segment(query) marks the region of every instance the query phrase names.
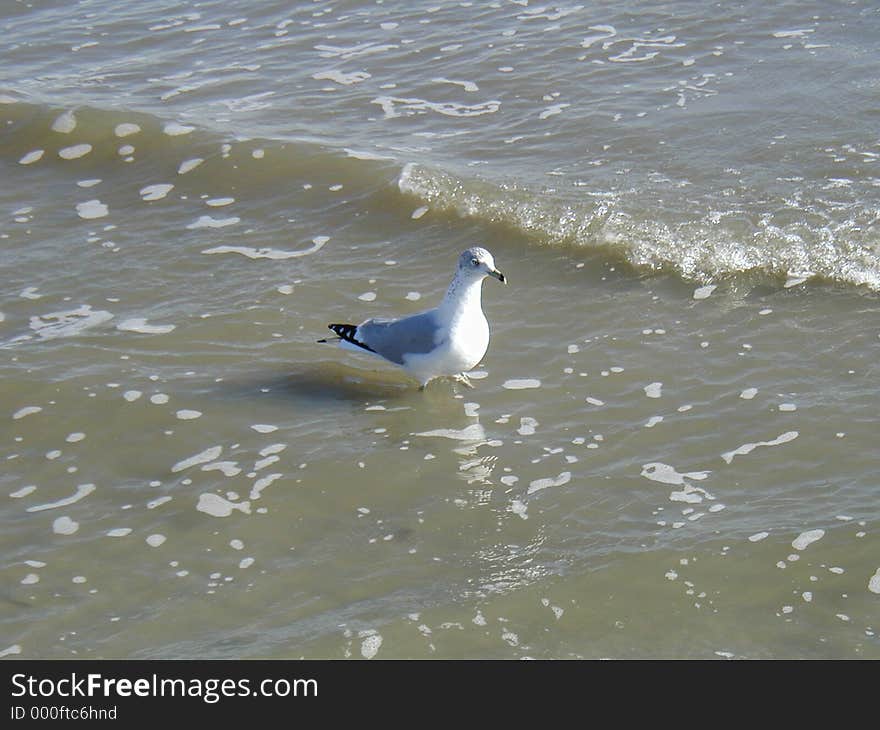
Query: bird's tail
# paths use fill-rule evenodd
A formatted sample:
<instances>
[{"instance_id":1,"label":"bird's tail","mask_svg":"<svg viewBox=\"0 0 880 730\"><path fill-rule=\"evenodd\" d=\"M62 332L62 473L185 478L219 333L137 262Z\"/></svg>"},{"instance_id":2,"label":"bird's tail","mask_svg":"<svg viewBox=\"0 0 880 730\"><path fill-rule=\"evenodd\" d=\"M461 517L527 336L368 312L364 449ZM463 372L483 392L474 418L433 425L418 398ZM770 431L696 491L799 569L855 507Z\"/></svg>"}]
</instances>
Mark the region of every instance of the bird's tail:
<instances>
[{"instance_id":1,"label":"bird's tail","mask_svg":"<svg viewBox=\"0 0 880 730\"><path fill-rule=\"evenodd\" d=\"M370 352L376 352L372 348L357 339L356 336L358 326L350 324L334 323L327 326L336 334L339 339L352 344L360 348ZM318 340L319 343L327 343L327 339Z\"/></svg>"}]
</instances>

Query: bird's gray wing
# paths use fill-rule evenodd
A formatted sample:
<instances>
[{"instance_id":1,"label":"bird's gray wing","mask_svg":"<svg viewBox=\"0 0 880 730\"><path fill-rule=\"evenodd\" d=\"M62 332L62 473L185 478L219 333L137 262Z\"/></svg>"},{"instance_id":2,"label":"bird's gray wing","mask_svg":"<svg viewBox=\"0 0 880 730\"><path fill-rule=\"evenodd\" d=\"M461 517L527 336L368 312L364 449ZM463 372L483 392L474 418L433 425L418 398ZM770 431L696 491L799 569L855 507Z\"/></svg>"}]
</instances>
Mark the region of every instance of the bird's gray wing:
<instances>
[{"instance_id":1,"label":"bird's gray wing","mask_svg":"<svg viewBox=\"0 0 880 730\"><path fill-rule=\"evenodd\" d=\"M408 317L397 319L371 319L358 326L357 335L361 342L386 359L400 365L404 364L404 356L410 354L423 354L434 350L438 344L437 335L440 328L436 316L436 310L430 310Z\"/></svg>"}]
</instances>

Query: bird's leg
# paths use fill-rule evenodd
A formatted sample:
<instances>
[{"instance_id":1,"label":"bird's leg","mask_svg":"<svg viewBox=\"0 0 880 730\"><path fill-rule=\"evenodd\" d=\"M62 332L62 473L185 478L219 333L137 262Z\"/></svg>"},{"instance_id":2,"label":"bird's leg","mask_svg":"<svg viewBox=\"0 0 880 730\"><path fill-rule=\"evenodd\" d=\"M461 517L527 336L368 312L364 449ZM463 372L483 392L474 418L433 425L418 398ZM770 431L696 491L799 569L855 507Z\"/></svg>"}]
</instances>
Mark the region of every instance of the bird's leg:
<instances>
[{"instance_id":1,"label":"bird's leg","mask_svg":"<svg viewBox=\"0 0 880 730\"><path fill-rule=\"evenodd\" d=\"M456 381L464 384L467 388L474 389L474 386L468 377L465 373L461 373L454 377Z\"/></svg>"}]
</instances>

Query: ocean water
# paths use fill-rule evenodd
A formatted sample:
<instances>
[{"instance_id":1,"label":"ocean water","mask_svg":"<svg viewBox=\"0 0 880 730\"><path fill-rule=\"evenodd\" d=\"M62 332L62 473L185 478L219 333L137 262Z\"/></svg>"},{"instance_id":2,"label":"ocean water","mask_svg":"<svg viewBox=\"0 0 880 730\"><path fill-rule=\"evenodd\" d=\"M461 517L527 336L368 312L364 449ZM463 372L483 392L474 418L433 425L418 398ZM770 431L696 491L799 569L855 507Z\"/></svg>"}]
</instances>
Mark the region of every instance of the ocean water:
<instances>
[{"instance_id":1,"label":"ocean water","mask_svg":"<svg viewBox=\"0 0 880 730\"><path fill-rule=\"evenodd\" d=\"M0 538L2 557L0 655L13 657L272 658L880 658L880 418L880 63L880 10L871 2L688 3L362 2L31 0L0 5L4 61L0 94ZM460 251L472 244L489 248L512 285L485 282L483 300L493 339L471 389L438 381L421 393L401 370L317 342L331 322L414 313L439 301Z\"/></svg>"}]
</instances>

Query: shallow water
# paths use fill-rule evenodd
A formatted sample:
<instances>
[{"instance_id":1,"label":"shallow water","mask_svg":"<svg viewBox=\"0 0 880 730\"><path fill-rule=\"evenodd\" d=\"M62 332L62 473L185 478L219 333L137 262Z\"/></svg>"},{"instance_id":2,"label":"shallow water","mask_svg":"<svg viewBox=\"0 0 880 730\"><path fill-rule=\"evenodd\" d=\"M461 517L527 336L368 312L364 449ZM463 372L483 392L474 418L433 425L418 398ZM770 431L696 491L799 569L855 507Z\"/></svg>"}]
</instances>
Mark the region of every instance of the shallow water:
<instances>
[{"instance_id":1,"label":"shallow water","mask_svg":"<svg viewBox=\"0 0 880 730\"><path fill-rule=\"evenodd\" d=\"M876 105L878 13L869 3L746 4L707 9L672 2L661 12L633 3L536 6L523 3L300 4L120 2L5 5L0 16L9 51L0 107L0 405L3 600L0 654L29 657L484 657L877 658L880 585L877 490L880 322ZM476 244L489 247L512 286L486 280L483 301L494 334L473 390L436 382L424 392L393 367L325 345L326 323L416 312L440 300L460 249Z\"/></svg>"}]
</instances>

